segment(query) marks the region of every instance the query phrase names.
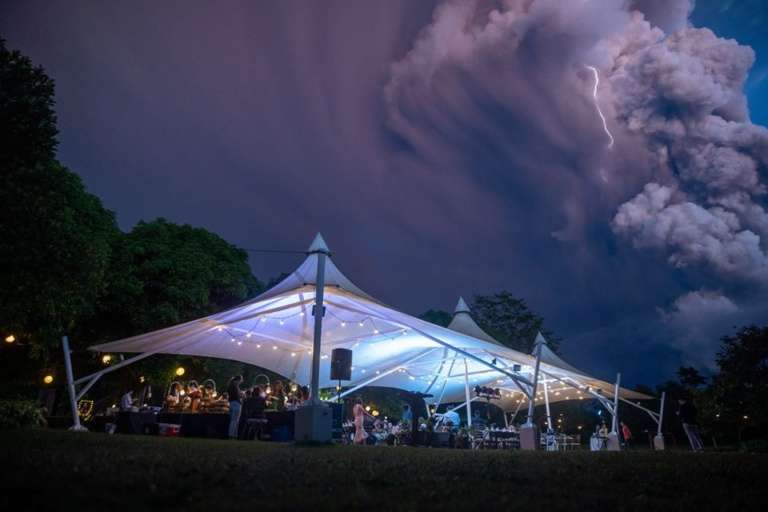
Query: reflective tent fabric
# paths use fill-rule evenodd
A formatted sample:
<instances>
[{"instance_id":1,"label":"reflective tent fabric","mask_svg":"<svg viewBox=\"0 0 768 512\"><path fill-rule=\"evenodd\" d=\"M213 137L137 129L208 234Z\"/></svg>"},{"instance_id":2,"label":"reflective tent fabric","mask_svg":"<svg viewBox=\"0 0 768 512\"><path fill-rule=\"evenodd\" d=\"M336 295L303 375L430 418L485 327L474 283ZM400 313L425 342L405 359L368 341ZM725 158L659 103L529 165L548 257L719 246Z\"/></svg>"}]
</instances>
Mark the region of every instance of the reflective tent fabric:
<instances>
[{"instance_id":1,"label":"reflective tent fabric","mask_svg":"<svg viewBox=\"0 0 768 512\"><path fill-rule=\"evenodd\" d=\"M386 306L359 289L339 270L330 258L326 258L326 276L320 380L321 387L336 386L330 379L330 355L333 348L347 348L353 351L352 381L345 385L358 386L375 379L374 384L433 395L426 401L456 402L465 400L465 359L467 379L470 385L492 385L505 391L500 406L512 410L523 396L511 375L532 381L534 358L500 345L479 329L467 333L435 325ZM120 353L158 353L223 358L260 366L305 385L310 382L314 322L312 317L318 256L310 253L297 269L277 285L254 299L228 310L199 319L145 334L91 347L93 351ZM613 386L546 360L541 369L563 378L574 378L611 395ZM579 397L577 390L569 388L551 396L552 402ZM623 389L620 394L629 400L648 397ZM326 249L322 237L318 236L309 250ZM496 367L490 364L495 357Z\"/></svg>"}]
</instances>

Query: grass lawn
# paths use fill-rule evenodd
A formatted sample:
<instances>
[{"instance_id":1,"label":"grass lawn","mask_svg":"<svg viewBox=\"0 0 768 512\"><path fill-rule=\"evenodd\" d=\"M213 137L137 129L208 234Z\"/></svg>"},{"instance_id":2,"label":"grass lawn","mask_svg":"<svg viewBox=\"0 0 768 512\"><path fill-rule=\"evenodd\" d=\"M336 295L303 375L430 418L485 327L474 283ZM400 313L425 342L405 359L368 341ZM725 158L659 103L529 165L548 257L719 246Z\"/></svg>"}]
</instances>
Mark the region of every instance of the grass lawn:
<instances>
[{"instance_id":1,"label":"grass lawn","mask_svg":"<svg viewBox=\"0 0 768 512\"><path fill-rule=\"evenodd\" d=\"M471 512L486 510L559 510L607 511L624 510L762 510L768 497L768 454L663 452L592 453L584 451L566 453L471 451L402 447L358 447L344 446L310 447L266 443L98 434L80 434L48 430L0 432L0 458L4 474L0 480L0 510L141 510L156 509L193 510L248 510L271 509L298 510L388 510L461 509Z\"/></svg>"}]
</instances>

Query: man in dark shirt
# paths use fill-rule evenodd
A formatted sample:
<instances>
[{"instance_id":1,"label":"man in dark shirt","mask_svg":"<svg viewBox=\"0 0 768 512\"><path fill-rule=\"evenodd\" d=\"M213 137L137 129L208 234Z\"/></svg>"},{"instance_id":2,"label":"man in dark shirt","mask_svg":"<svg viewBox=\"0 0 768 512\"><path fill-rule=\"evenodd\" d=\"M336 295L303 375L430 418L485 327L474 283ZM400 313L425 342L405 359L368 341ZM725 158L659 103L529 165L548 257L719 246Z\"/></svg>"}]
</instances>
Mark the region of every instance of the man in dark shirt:
<instances>
[{"instance_id":1,"label":"man in dark shirt","mask_svg":"<svg viewBox=\"0 0 768 512\"><path fill-rule=\"evenodd\" d=\"M678 399L679 408L677 414L681 421L684 430L688 438L693 451L703 451L703 446L699 434L697 417L698 411L694 404L689 399Z\"/></svg>"}]
</instances>

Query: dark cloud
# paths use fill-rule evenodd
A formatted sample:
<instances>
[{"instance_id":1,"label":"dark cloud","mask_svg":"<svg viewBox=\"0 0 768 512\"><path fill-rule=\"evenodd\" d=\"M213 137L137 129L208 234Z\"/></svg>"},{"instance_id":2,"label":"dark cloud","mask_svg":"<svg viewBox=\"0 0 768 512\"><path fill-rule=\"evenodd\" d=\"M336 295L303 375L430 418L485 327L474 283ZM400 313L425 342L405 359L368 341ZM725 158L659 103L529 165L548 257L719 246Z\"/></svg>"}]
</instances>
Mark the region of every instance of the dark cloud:
<instances>
[{"instance_id":1,"label":"dark cloud","mask_svg":"<svg viewBox=\"0 0 768 512\"><path fill-rule=\"evenodd\" d=\"M210 228L243 247L302 248L317 230L323 231L341 268L371 294L415 314L432 307L451 308L457 296L506 288L526 298L566 340L564 354L600 376L621 368L629 381L657 378L700 348L685 342L686 326L697 318L691 310L744 322L760 316L746 301L763 303L767 225L763 192L767 149L765 129L751 124L742 87L754 57L748 48L688 26L689 1L621 0L562 1L558 0L461 1L439 3L372 0L368 2L233 2L225 7L187 1L183 8L155 2L127 5L69 2L5 3L0 12L0 29L13 45L47 68L56 80L61 132L61 156L118 215L123 226L160 215ZM259 256L252 259L255 271L264 277L285 270L295 262ZM600 77L597 104L592 96L595 75L586 66L594 66ZM611 149L597 109L599 105L615 143ZM713 347L720 332L705 341Z\"/></svg>"}]
</instances>

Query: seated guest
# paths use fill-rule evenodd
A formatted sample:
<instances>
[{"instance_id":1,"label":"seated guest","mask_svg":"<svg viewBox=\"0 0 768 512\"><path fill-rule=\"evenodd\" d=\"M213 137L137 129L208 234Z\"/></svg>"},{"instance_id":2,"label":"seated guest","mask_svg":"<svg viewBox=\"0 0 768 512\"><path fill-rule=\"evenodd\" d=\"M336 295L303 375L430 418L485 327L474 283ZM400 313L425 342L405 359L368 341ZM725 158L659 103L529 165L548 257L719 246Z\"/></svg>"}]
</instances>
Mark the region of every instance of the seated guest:
<instances>
[{"instance_id":1,"label":"seated guest","mask_svg":"<svg viewBox=\"0 0 768 512\"><path fill-rule=\"evenodd\" d=\"M443 420L445 424L451 427L459 427L461 422L459 414L455 411L449 411L444 412L443 416L444 420Z\"/></svg>"},{"instance_id":2,"label":"seated guest","mask_svg":"<svg viewBox=\"0 0 768 512\"><path fill-rule=\"evenodd\" d=\"M413 417L412 412L409 405L404 403L403 407L402 420L405 423L409 424L413 421Z\"/></svg>"},{"instance_id":3,"label":"seated guest","mask_svg":"<svg viewBox=\"0 0 768 512\"><path fill-rule=\"evenodd\" d=\"M120 411L130 411L133 406L133 399L132 395L133 391L129 390L121 397L120 406Z\"/></svg>"}]
</instances>

